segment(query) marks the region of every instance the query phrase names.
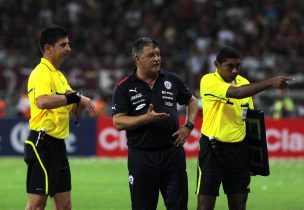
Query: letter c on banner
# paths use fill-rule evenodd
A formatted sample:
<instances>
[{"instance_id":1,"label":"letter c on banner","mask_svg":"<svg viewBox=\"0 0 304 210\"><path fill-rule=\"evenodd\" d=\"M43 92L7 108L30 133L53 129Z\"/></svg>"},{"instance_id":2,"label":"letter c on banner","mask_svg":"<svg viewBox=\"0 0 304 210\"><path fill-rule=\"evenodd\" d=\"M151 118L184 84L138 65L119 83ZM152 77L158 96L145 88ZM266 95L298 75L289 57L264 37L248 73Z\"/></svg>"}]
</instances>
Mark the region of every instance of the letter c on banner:
<instances>
[{"instance_id":1,"label":"letter c on banner","mask_svg":"<svg viewBox=\"0 0 304 210\"><path fill-rule=\"evenodd\" d=\"M275 129L268 129L266 133L267 142L268 148L268 150L272 152L276 151L280 149L282 144L281 133L279 130Z\"/></svg>"},{"instance_id":2,"label":"letter c on banner","mask_svg":"<svg viewBox=\"0 0 304 210\"><path fill-rule=\"evenodd\" d=\"M68 137L65 142L66 142L66 147L67 151L69 154L74 153L77 151L77 147L74 145L76 142L77 138L75 134L71 132L70 133Z\"/></svg>"},{"instance_id":3,"label":"letter c on banner","mask_svg":"<svg viewBox=\"0 0 304 210\"><path fill-rule=\"evenodd\" d=\"M119 141L118 136L119 138L119 131L113 128L107 128L100 132L100 133L98 141L100 146L106 150L108 151L112 151L118 148L119 146ZM114 138L114 140L110 141L109 140L110 137Z\"/></svg>"},{"instance_id":4,"label":"letter c on banner","mask_svg":"<svg viewBox=\"0 0 304 210\"><path fill-rule=\"evenodd\" d=\"M28 122L20 122L16 124L15 124L12 129L10 135L10 142L12 147L15 151L19 153L23 153L24 151L24 142L28 136L29 132L29 126Z\"/></svg>"}]
</instances>

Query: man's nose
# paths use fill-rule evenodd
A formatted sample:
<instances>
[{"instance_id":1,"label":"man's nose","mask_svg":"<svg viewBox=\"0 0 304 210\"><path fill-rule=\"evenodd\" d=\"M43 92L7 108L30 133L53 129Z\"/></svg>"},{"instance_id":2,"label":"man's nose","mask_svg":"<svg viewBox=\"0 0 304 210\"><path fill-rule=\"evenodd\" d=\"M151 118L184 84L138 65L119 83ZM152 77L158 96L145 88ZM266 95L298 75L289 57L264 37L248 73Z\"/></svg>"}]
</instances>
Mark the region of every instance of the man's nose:
<instances>
[{"instance_id":1,"label":"man's nose","mask_svg":"<svg viewBox=\"0 0 304 210\"><path fill-rule=\"evenodd\" d=\"M153 58L153 60L159 61L160 59L160 55L155 55Z\"/></svg>"},{"instance_id":2,"label":"man's nose","mask_svg":"<svg viewBox=\"0 0 304 210\"><path fill-rule=\"evenodd\" d=\"M70 45L67 45L66 48L67 51L71 51L71 49Z\"/></svg>"},{"instance_id":3,"label":"man's nose","mask_svg":"<svg viewBox=\"0 0 304 210\"><path fill-rule=\"evenodd\" d=\"M238 73L238 67L236 66L234 66L232 72L234 73Z\"/></svg>"}]
</instances>

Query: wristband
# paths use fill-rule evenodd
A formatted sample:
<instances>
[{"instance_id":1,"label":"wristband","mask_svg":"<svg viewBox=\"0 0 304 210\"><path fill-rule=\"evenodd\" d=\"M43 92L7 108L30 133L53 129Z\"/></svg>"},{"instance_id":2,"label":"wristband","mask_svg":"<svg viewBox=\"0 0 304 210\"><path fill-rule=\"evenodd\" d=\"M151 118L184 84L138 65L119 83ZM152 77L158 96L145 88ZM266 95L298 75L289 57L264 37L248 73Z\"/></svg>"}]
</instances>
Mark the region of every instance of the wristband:
<instances>
[{"instance_id":1,"label":"wristband","mask_svg":"<svg viewBox=\"0 0 304 210\"><path fill-rule=\"evenodd\" d=\"M66 100L67 98L67 105L75 103L79 103L81 98L81 96L80 92L71 92L73 93L69 93L65 94Z\"/></svg>"}]
</instances>

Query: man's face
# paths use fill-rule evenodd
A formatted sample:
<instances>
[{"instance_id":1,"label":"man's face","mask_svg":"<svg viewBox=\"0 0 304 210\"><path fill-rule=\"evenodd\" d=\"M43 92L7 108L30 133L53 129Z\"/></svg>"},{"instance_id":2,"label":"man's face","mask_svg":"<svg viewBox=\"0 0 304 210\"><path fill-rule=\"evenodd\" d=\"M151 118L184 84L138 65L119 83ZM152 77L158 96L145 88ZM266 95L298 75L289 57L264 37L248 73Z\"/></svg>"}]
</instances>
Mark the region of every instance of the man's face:
<instances>
[{"instance_id":1,"label":"man's face","mask_svg":"<svg viewBox=\"0 0 304 210\"><path fill-rule=\"evenodd\" d=\"M221 64L216 61L215 60L215 64L217 68L219 73L223 79L227 82L232 82L236 77L239 73L241 61L240 62L240 58L229 58L231 59L227 59L225 62L221 63Z\"/></svg>"},{"instance_id":2,"label":"man's face","mask_svg":"<svg viewBox=\"0 0 304 210\"><path fill-rule=\"evenodd\" d=\"M71 52L71 49L69 45L69 41L68 37L66 37L58 40L54 45L55 46L51 46L50 49L51 56L58 61L62 62L63 61L67 58L68 58Z\"/></svg>"},{"instance_id":3,"label":"man's face","mask_svg":"<svg viewBox=\"0 0 304 210\"><path fill-rule=\"evenodd\" d=\"M149 46L145 46L141 55L137 56L136 59L138 69L146 73L156 73L160 71L161 58L160 53L160 49L157 47Z\"/></svg>"}]
</instances>

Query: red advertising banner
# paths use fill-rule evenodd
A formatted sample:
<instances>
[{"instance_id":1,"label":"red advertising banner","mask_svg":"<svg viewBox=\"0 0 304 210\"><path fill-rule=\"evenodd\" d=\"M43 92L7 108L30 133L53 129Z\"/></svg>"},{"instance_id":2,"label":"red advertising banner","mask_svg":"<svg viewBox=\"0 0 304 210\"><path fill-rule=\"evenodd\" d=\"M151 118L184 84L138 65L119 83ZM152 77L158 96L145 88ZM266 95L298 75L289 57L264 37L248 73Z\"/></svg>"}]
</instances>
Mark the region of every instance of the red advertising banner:
<instances>
[{"instance_id":1,"label":"red advertising banner","mask_svg":"<svg viewBox=\"0 0 304 210\"><path fill-rule=\"evenodd\" d=\"M108 117L102 117L97 120L97 152L97 156L104 157L126 157L127 155L126 135L125 131L119 131L115 129L112 122L112 118Z\"/></svg>"},{"instance_id":2,"label":"red advertising banner","mask_svg":"<svg viewBox=\"0 0 304 210\"><path fill-rule=\"evenodd\" d=\"M283 119L279 120L271 119L267 119L265 122L266 130L266 134L269 157L304 157L304 119Z\"/></svg>"},{"instance_id":3,"label":"red advertising banner","mask_svg":"<svg viewBox=\"0 0 304 210\"><path fill-rule=\"evenodd\" d=\"M266 119L265 123L266 127L266 134L268 146L269 156L270 158L275 157L283 158L292 157L297 158L299 157L304 158L304 131L303 127L304 123L304 119L282 119L278 120L270 119ZM97 124L97 156L104 157L127 157L127 149L125 131L119 131L114 128L112 122L112 118L108 117L109 118L102 118L98 119ZM184 146L188 158L189 157L196 157L198 153L198 143L201 134L200 130L202 119L198 118L195 123L195 127L192 132L190 136ZM184 121L184 117L180 121L182 124Z\"/></svg>"}]
</instances>

